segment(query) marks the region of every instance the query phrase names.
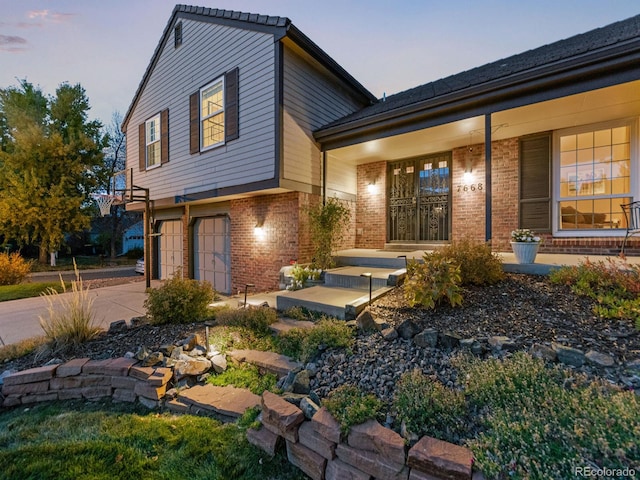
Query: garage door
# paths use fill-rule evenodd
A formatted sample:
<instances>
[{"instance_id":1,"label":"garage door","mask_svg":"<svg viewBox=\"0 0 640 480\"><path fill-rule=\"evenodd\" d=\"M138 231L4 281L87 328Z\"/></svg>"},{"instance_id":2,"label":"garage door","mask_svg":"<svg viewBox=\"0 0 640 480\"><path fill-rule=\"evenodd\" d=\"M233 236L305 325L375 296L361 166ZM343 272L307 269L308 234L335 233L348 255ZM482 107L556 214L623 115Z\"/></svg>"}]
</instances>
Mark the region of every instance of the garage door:
<instances>
[{"instance_id":1,"label":"garage door","mask_svg":"<svg viewBox=\"0 0 640 480\"><path fill-rule=\"evenodd\" d=\"M181 220L165 220L160 223L159 231L160 235L158 245L159 245L158 260L158 275L160 279L166 279L171 277L175 271L181 268L183 264L183 232Z\"/></svg>"},{"instance_id":2,"label":"garage door","mask_svg":"<svg viewBox=\"0 0 640 480\"><path fill-rule=\"evenodd\" d=\"M230 255L230 233L229 218L225 216L201 218L196 220L194 228L194 277L199 280L205 280L210 282L215 290L221 293L231 294Z\"/></svg>"}]
</instances>

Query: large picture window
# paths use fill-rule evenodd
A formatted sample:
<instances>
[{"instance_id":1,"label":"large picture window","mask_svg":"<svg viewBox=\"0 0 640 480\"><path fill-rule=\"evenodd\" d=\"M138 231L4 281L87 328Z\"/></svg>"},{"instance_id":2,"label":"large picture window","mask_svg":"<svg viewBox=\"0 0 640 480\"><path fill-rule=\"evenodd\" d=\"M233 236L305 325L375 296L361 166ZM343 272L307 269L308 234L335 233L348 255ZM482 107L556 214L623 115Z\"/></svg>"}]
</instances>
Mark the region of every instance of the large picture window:
<instances>
[{"instance_id":1,"label":"large picture window","mask_svg":"<svg viewBox=\"0 0 640 480\"><path fill-rule=\"evenodd\" d=\"M620 205L630 202L632 197L631 172L633 167L631 155L632 149L632 128L629 123L558 132L556 146L559 165L558 185L559 189L558 202L558 231L615 229L626 228L623 212Z\"/></svg>"},{"instance_id":2,"label":"large picture window","mask_svg":"<svg viewBox=\"0 0 640 480\"><path fill-rule=\"evenodd\" d=\"M225 138L225 125L224 78L221 77L200 90L200 105L201 151L213 147L224 142Z\"/></svg>"}]
</instances>

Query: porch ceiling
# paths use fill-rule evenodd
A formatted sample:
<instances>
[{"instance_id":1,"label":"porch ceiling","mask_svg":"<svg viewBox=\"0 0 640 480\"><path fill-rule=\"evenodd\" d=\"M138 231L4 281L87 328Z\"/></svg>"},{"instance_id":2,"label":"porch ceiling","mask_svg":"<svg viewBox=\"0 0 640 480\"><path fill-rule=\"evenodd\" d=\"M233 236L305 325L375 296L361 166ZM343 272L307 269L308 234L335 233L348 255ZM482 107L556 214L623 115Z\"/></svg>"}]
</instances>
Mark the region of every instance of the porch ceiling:
<instances>
[{"instance_id":1,"label":"porch ceiling","mask_svg":"<svg viewBox=\"0 0 640 480\"><path fill-rule=\"evenodd\" d=\"M536 133L622 118L640 116L640 80L623 84L493 113L492 118L493 141ZM459 121L394 136L364 142L328 151L329 156L346 164L355 165L383 160L394 160L450 150L455 148L484 142L484 117L478 116Z\"/></svg>"}]
</instances>

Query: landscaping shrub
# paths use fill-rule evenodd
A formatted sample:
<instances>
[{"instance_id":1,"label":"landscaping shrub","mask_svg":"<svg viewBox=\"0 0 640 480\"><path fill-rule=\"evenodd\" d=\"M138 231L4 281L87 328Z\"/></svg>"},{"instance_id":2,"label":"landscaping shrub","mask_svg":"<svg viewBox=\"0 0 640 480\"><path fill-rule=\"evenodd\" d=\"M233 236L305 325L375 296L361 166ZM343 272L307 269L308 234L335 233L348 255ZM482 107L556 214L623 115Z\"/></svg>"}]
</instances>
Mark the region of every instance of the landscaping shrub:
<instances>
[{"instance_id":1,"label":"landscaping shrub","mask_svg":"<svg viewBox=\"0 0 640 480\"><path fill-rule=\"evenodd\" d=\"M270 325L277 321L277 314L274 309L266 307L252 307L248 308L220 311L216 316L216 322L220 325L246 328L260 335L271 335Z\"/></svg>"},{"instance_id":2,"label":"landscaping shrub","mask_svg":"<svg viewBox=\"0 0 640 480\"><path fill-rule=\"evenodd\" d=\"M630 265L622 260L609 259L605 261L592 262L588 260L576 266L565 266L550 273L550 279L553 283L568 285L574 293L591 298L595 300L594 312L603 318L614 319L629 319L635 321L636 327L640 330L640 265Z\"/></svg>"},{"instance_id":3,"label":"landscaping shrub","mask_svg":"<svg viewBox=\"0 0 640 480\"><path fill-rule=\"evenodd\" d=\"M208 376L207 383L218 386L234 385L235 387L249 389L253 394L260 395L266 390L276 392L277 375L270 373L261 374L256 366L245 364L238 367L231 366L225 371L219 374Z\"/></svg>"},{"instance_id":4,"label":"landscaping shrub","mask_svg":"<svg viewBox=\"0 0 640 480\"><path fill-rule=\"evenodd\" d=\"M16 285L22 282L31 272L31 262L26 260L17 252L11 253L0 253L0 285Z\"/></svg>"},{"instance_id":5,"label":"landscaping shrub","mask_svg":"<svg viewBox=\"0 0 640 480\"><path fill-rule=\"evenodd\" d=\"M465 418L466 414L465 400L462 393L447 388L438 381L430 378L424 374L418 368L402 375L396 386L393 407L397 414L397 421L404 423L407 431L420 437L428 435L453 443L457 443L466 426Z\"/></svg>"},{"instance_id":6,"label":"landscaping shrub","mask_svg":"<svg viewBox=\"0 0 640 480\"><path fill-rule=\"evenodd\" d=\"M445 300L449 302L452 307L462 304L462 298L460 285L461 281L460 267L447 258L425 254L423 258L424 263L418 263L414 261L409 262L408 274L404 284L404 296L411 307L418 305L432 309Z\"/></svg>"},{"instance_id":7,"label":"landscaping shrub","mask_svg":"<svg viewBox=\"0 0 640 480\"><path fill-rule=\"evenodd\" d=\"M277 350L274 337L271 333L266 335L263 333L257 333L249 328L241 327L217 326L209 329L209 345L215 348L218 352L223 353L233 349L248 349L264 351Z\"/></svg>"},{"instance_id":8,"label":"landscaping shrub","mask_svg":"<svg viewBox=\"0 0 640 480\"><path fill-rule=\"evenodd\" d=\"M182 272L178 270L170 279L166 280L161 287L149 289L147 298L144 304L151 322L155 324L180 323L187 323L205 319L208 315L208 306L213 301L215 293L210 283L191 279L182 278Z\"/></svg>"},{"instance_id":9,"label":"landscaping shrub","mask_svg":"<svg viewBox=\"0 0 640 480\"><path fill-rule=\"evenodd\" d=\"M457 360L462 378L466 379L464 392L471 408L476 410L483 432L466 442L474 453L477 467L489 478L539 479L556 478L574 478L576 466L599 466L612 469L636 468L640 461L640 445L637 440L640 430L640 402L634 392L618 390L601 381L590 380L560 367L547 368L542 360L535 359L524 353L520 352L503 361L492 359L484 362L477 360Z\"/></svg>"},{"instance_id":10,"label":"landscaping shrub","mask_svg":"<svg viewBox=\"0 0 640 480\"><path fill-rule=\"evenodd\" d=\"M334 249L339 245L343 238L351 216L351 211L342 201L334 197L326 199L325 203L319 203L307 208L306 211L309 217L309 225L313 250L314 266L319 269L324 270L331 268L335 265L332 254Z\"/></svg>"},{"instance_id":11,"label":"landscaping shrub","mask_svg":"<svg viewBox=\"0 0 640 480\"><path fill-rule=\"evenodd\" d=\"M354 338L353 330L342 321L325 317L316 323L313 329L305 329L295 328L283 333L279 335L277 340L280 352L293 358L305 362L310 361L321 349L332 348L348 348L353 344Z\"/></svg>"},{"instance_id":12,"label":"landscaping shrub","mask_svg":"<svg viewBox=\"0 0 640 480\"><path fill-rule=\"evenodd\" d=\"M454 242L430 254L430 258L444 258L450 260L460 267L461 285L490 285L496 283L505 278L501 259L492 252L488 244L473 242L467 238L463 240Z\"/></svg>"},{"instance_id":13,"label":"landscaping shrub","mask_svg":"<svg viewBox=\"0 0 640 480\"><path fill-rule=\"evenodd\" d=\"M343 435L347 435L352 426L361 424L371 419L378 419L383 409L383 402L373 395L364 393L356 387L348 385L342 385L331 392L324 402L324 405L339 423L341 427L341 431Z\"/></svg>"},{"instance_id":14,"label":"landscaping shrub","mask_svg":"<svg viewBox=\"0 0 640 480\"><path fill-rule=\"evenodd\" d=\"M316 311L310 310L304 307L299 306L295 306L289 308L283 312L285 316L295 320L304 321L316 321L320 319L323 315L322 313Z\"/></svg>"},{"instance_id":15,"label":"landscaping shrub","mask_svg":"<svg viewBox=\"0 0 640 480\"><path fill-rule=\"evenodd\" d=\"M93 338L100 332L100 328L94 325L95 315L93 308L93 299L89 294L89 288L84 288L79 271L75 268L75 280L71 282L71 291L69 295L62 296L56 289L51 288L43 295L47 303L47 316L39 316L40 325L43 330L49 346L54 352L63 351L72 346L81 344ZM66 293L66 285L60 277L63 293Z\"/></svg>"}]
</instances>

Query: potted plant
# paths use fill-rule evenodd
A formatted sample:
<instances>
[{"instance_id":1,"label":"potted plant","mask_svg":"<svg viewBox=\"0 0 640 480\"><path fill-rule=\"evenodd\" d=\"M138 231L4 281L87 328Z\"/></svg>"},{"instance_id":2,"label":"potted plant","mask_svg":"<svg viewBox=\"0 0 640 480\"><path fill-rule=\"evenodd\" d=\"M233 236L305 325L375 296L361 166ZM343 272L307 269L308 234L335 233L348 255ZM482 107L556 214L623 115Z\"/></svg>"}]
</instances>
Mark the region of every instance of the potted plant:
<instances>
[{"instance_id":1,"label":"potted plant","mask_svg":"<svg viewBox=\"0 0 640 480\"><path fill-rule=\"evenodd\" d=\"M541 242L541 238L535 234L531 229L517 229L511 232L511 245L517 261L520 264L529 264L534 263Z\"/></svg>"}]
</instances>

